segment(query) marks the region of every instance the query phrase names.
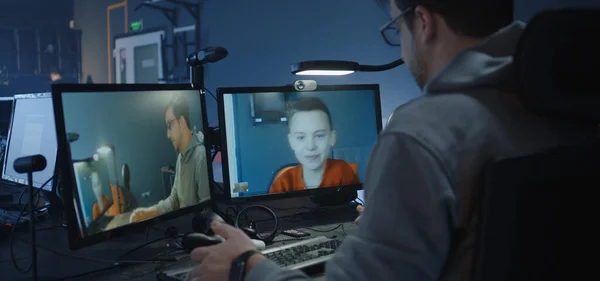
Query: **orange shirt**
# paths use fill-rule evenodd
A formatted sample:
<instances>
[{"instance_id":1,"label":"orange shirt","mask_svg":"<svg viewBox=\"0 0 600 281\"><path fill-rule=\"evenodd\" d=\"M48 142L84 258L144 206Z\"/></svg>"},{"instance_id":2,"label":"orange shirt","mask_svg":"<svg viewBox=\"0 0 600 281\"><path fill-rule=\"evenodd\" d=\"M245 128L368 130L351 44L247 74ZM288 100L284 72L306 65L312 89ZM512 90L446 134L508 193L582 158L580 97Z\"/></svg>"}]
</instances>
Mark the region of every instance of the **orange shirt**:
<instances>
[{"instance_id":1,"label":"orange shirt","mask_svg":"<svg viewBox=\"0 0 600 281\"><path fill-rule=\"evenodd\" d=\"M103 210L100 210L100 208L98 202L94 202L92 209L92 219L95 220L103 213ZM108 196L103 196L102 199L103 207L106 208L107 208L109 203Z\"/></svg>"},{"instance_id":2,"label":"orange shirt","mask_svg":"<svg viewBox=\"0 0 600 281\"><path fill-rule=\"evenodd\" d=\"M346 185L359 184L360 182L358 177L350 165L343 160L333 159L327 159L325 171L321 182L318 188L325 187L334 187ZM306 190L303 178L303 169L301 164L286 171L277 178L275 179L270 188L269 193L277 193L302 190Z\"/></svg>"},{"instance_id":3,"label":"orange shirt","mask_svg":"<svg viewBox=\"0 0 600 281\"><path fill-rule=\"evenodd\" d=\"M111 191L111 195L114 203L112 205L106 213L107 216L115 216L122 213L126 202L125 197L123 193L123 191L121 187L117 188L114 184L110 183ZM116 204L118 201L117 197L118 197L120 197L121 204ZM117 191L118 192L118 196L117 195Z\"/></svg>"}]
</instances>

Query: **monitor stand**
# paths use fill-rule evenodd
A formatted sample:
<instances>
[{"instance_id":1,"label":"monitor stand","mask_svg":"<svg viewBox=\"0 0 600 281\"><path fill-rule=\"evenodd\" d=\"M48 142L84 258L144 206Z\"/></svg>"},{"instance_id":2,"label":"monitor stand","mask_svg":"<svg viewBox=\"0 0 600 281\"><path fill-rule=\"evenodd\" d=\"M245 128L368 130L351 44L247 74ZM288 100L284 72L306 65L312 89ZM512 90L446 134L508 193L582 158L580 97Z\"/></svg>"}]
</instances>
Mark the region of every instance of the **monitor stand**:
<instances>
[{"instance_id":1,"label":"monitor stand","mask_svg":"<svg viewBox=\"0 0 600 281\"><path fill-rule=\"evenodd\" d=\"M317 195L310 196L311 201L317 205L321 207L327 207L345 205L354 200L358 197L356 189L350 188L346 189L342 188L338 189L337 188L325 189Z\"/></svg>"}]
</instances>

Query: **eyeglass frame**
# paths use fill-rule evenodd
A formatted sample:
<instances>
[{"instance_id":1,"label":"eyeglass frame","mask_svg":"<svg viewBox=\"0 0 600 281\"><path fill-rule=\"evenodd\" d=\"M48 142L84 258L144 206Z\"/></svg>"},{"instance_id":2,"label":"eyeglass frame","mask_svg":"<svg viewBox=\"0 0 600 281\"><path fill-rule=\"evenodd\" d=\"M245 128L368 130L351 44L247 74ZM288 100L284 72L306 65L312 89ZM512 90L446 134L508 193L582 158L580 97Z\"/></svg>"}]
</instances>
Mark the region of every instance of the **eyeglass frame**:
<instances>
[{"instance_id":1,"label":"eyeglass frame","mask_svg":"<svg viewBox=\"0 0 600 281\"><path fill-rule=\"evenodd\" d=\"M385 30L390 29L395 29L399 32L400 32L396 27L395 25L397 21L410 12L414 11L414 7L409 7L403 11L398 15L387 22L381 27L380 28L380 33L386 43L391 46L401 46L401 44L395 44L390 42L385 35Z\"/></svg>"}]
</instances>

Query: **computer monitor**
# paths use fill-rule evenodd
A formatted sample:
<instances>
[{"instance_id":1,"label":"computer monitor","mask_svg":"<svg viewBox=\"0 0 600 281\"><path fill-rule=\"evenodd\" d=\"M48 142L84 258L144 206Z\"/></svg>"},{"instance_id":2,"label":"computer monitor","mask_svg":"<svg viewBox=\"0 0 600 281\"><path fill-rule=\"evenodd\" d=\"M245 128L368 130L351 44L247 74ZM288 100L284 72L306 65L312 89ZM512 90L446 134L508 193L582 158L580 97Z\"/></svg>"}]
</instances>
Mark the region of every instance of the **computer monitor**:
<instances>
[{"instance_id":1,"label":"computer monitor","mask_svg":"<svg viewBox=\"0 0 600 281\"><path fill-rule=\"evenodd\" d=\"M325 192L335 195L331 190L355 190L362 189L369 155L382 127L379 89L379 85L342 85L340 86L320 86L314 91L296 91L293 86L277 87L239 87L218 89L220 132L221 130L224 186L228 188L229 198L235 201L262 200L309 195Z\"/></svg>"},{"instance_id":2,"label":"computer monitor","mask_svg":"<svg viewBox=\"0 0 600 281\"><path fill-rule=\"evenodd\" d=\"M40 188L46 181L47 183L42 190L51 191L53 186L52 178L55 173L55 167L57 156L57 144L56 133L51 93L34 93L30 94L18 94L14 96L12 115L3 165L2 174L2 179L8 181L24 185L28 185L27 174L19 174L14 170L13 163L17 158L39 154L43 155L47 161L47 165L45 169L39 172L33 173L33 187Z\"/></svg>"},{"instance_id":3,"label":"computer monitor","mask_svg":"<svg viewBox=\"0 0 600 281\"><path fill-rule=\"evenodd\" d=\"M59 162L69 234L70 248L75 249L89 245L126 233L134 228L206 208L212 203L210 185L213 181L211 165L207 165L209 157L209 143L205 136L207 125L204 95L185 84L113 84L109 85L95 84L59 84L52 86L59 147L64 153Z\"/></svg>"},{"instance_id":4,"label":"computer monitor","mask_svg":"<svg viewBox=\"0 0 600 281\"><path fill-rule=\"evenodd\" d=\"M9 97L0 97L0 136L2 136L6 137L8 134L8 130L9 130L12 113L13 102L14 98L11 96Z\"/></svg>"}]
</instances>

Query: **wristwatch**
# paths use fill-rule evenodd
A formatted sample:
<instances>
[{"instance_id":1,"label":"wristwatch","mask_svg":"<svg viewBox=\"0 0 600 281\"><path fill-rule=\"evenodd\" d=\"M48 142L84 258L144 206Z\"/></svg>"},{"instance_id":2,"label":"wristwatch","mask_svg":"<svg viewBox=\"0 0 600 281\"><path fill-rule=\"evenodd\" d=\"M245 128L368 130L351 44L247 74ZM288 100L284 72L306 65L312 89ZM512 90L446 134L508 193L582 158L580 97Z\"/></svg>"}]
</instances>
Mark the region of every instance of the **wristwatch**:
<instances>
[{"instance_id":1,"label":"wristwatch","mask_svg":"<svg viewBox=\"0 0 600 281\"><path fill-rule=\"evenodd\" d=\"M254 255L257 254L263 254L259 251L254 249L247 251L243 253L235 259L233 260L230 271L229 277L229 281L243 281L245 276L246 265L249 258Z\"/></svg>"}]
</instances>

